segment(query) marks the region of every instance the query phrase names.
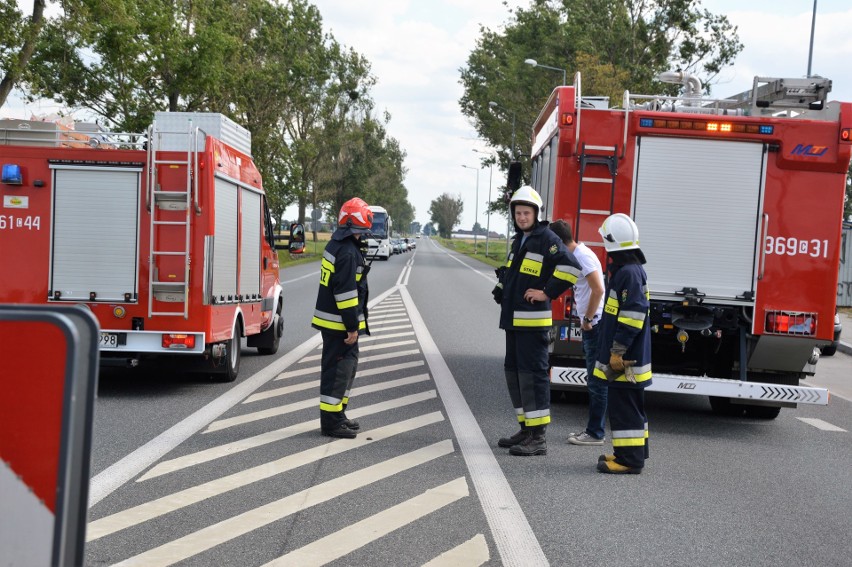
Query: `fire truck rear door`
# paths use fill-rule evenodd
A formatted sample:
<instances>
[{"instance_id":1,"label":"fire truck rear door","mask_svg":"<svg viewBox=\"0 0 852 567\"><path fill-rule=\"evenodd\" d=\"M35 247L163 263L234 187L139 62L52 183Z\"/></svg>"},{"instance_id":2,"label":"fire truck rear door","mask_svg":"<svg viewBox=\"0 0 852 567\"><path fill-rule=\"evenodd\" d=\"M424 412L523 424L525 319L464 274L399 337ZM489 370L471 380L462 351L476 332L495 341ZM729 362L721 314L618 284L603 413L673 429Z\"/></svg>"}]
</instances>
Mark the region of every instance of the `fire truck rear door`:
<instances>
[{"instance_id":1,"label":"fire truck rear door","mask_svg":"<svg viewBox=\"0 0 852 567\"><path fill-rule=\"evenodd\" d=\"M141 167L101 167L82 165L51 165L53 172L53 201L50 282L49 288L51 297L63 300L80 301L96 301L126 301L125 294L134 302L137 298L138 272L139 199Z\"/></svg>"},{"instance_id":2,"label":"fire truck rear door","mask_svg":"<svg viewBox=\"0 0 852 567\"><path fill-rule=\"evenodd\" d=\"M727 303L753 303L764 183L766 152L763 144L734 141L654 137L639 138L634 194L634 218L639 228L641 247L649 261L646 267L652 298L678 298L677 293L685 288L695 288L709 299Z\"/></svg>"}]
</instances>

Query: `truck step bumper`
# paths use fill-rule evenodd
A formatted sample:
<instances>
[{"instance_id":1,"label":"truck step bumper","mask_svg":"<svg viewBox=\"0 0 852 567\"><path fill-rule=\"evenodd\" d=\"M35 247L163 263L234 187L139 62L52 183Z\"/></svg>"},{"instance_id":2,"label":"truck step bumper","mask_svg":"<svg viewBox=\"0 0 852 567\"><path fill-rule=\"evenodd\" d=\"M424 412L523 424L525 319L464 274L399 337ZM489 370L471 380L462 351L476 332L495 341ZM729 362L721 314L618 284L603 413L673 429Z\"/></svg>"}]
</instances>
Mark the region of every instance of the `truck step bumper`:
<instances>
[{"instance_id":1,"label":"truck step bumper","mask_svg":"<svg viewBox=\"0 0 852 567\"><path fill-rule=\"evenodd\" d=\"M723 397L749 404L763 402L770 405L782 405L801 404L828 405L830 395L828 389L803 386L794 386L757 382L744 382L737 380L654 373L651 384L646 391ZM586 372L585 368L560 367L551 367L551 384L554 389L565 389L582 388L586 386Z\"/></svg>"}]
</instances>

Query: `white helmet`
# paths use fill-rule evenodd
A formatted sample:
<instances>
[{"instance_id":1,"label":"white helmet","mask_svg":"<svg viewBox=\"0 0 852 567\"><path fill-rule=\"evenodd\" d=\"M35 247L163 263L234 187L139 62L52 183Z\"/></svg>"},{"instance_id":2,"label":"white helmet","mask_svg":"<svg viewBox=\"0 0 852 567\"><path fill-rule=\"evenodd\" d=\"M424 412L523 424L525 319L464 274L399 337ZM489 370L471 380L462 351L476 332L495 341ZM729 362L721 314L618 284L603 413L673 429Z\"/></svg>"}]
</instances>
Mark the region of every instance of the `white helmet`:
<instances>
[{"instance_id":1,"label":"white helmet","mask_svg":"<svg viewBox=\"0 0 852 567\"><path fill-rule=\"evenodd\" d=\"M638 229L635 223L629 216L622 213L617 213L606 218L599 230L599 232L603 239L603 243L607 252L612 252L639 249L639 238Z\"/></svg>"},{"instance_id":2,"label":"white helmet","mask_svg":"<svg viewBox=\"0 0 852 567\"><path fill-rule=\"evenodd\" d=\"M537 219L543 203L541 197L532 187L527 185L519 188L512 196L510 202L510 209L514 215L514 211L515 205L520 204L528 205L534 207L536 210L536 219Z\"/></svg>"}]
</instances>

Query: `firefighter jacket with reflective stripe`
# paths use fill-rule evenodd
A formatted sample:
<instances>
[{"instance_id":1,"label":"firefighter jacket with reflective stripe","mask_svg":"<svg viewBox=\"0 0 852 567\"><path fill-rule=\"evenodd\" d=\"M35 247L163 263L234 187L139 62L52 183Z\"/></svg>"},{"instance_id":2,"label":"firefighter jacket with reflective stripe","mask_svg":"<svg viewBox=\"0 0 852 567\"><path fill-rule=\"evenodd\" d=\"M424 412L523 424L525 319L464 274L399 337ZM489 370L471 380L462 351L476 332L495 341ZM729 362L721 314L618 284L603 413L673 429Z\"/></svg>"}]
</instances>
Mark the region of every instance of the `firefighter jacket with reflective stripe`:
<instances>
[{"instance_id":1,"label":"firefighter jacket with reflective stripe","mask_svg":"<svg viewBox=\"0 0 852 567\"><path fill-rule=\"evenodd\" d=\"M321 263L320 282L315 311L312 321L312 326L323 331L344 333L357 330L369 334L367 326L367 301L368 297L367 276L368 267L354 237L343 233L340 228L334 234L325 249Z\"/></svg>"},{"instance_id":2,"label":"firefighter jacket with reflective stripe","mask_svg":"<svg viewBox=\"0 0 852 567\"><path fill-rule=\"evenodd\" d=\"M580 265L555 233L547 228L547 222L540 222L528 235L521 245L523 233L516 234L500 283L503 289L501 306L500 329L525 330L536 331L549 330L552 325L551 300L557 298L576 283L581 274ZM545 291L548 299L542 302L529 302L524 299L525 291L531 288Z\"/></svg>"},{"instance_id":3,"label":"firefighter jacket with reflective stripe","mask_svg":"<svg viewBox=\"0 0 852 567\"><path fill-rule=\"evenodd\" d=\"M646 273L641 264L632 263L617 267L611 276L605 295L605 304L601 320L598 326L599 339L598 358L595 365L594 376L600 379L615 378L609 382L611 387L644 388L651 384L651 350L649 309L650 305ZM636 384L630 383L623 372L613 371L609 366L611 348L614 342L626 346L627 350L623 357L625 361L634 361L632 368L635 376Z\"/></svg>"}]
</instances>

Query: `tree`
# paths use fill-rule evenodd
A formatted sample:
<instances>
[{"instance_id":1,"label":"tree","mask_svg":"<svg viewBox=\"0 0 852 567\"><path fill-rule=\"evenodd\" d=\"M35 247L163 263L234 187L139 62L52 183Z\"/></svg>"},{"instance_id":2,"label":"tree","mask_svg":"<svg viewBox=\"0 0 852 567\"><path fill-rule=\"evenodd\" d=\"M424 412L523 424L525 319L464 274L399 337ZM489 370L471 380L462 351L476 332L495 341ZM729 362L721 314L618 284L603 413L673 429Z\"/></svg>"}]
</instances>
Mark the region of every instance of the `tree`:
<instances>
[{"instance_id":1,"label":"tree","mask_svg":"<svg viewBox=\"0 0 852 567\"><path fill-rule=\"evenodd\" d=\"M0 107L5 103L13 87L20 81L29 62L36 48L45 21L44 12L46 4L44 0L34 0L32 14L28 20L24 19L13 2L4 2L0 7L0 70L4 74L0 83Z\"/></svg>"},{"instance_id":2,"label":"tree","mask_svg":"<svg viewBox=\"0 0 852 567\"><path fill-rule=\"evenodd\" d=\"M503 30L496 32L482 27L476 45L461 72L460 79L464 92L459 102L463 113L472 121L479 135L492 146L501 148L499 163L505 171L512 156L511 140L513 123L521 153L530 146L528 136L542 106L558 81L556 73L531 67L523 62L531 56L545 64L563 67L568 71L582 71L582 94L608 95L617 104L624 90L675 94L678 85L659 85L654 78L663 70L678 69L697 74L707 86L725 65L729 65L742 48L735 29L724 15L715 15L700 8L700 0L533 0L528 8L515 8ZM488 105L492 100L500 106L494 108ZM524 179L530 178L525 170Z\"/></svg>"},{"instance_id":3,"label":"tree","mask_svg":"<svg viewBox=\"0 0 852 567\"><path fill-rule=\"evenodd\" d=\"M453 228L458 225L461 214L463 211L463 202L460 194L456 199L445 193L431 202L429 211L431 222L438 225L437 231L440 236L446 238L451 238Z\"/></svg>"}]
</instances>

